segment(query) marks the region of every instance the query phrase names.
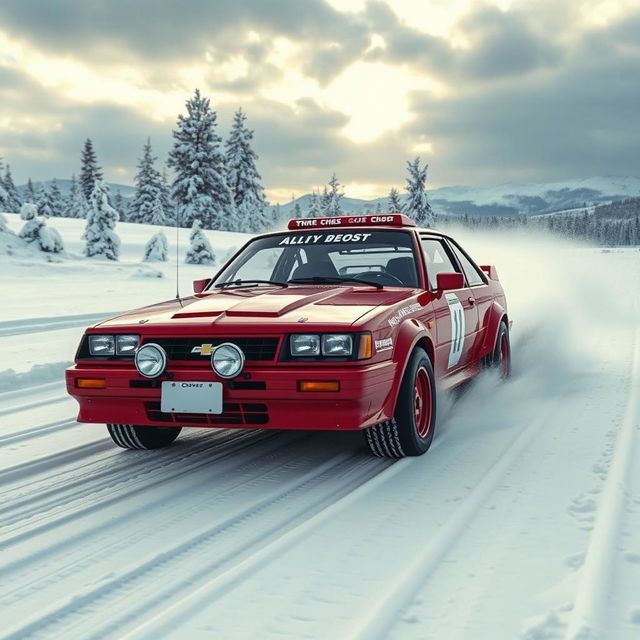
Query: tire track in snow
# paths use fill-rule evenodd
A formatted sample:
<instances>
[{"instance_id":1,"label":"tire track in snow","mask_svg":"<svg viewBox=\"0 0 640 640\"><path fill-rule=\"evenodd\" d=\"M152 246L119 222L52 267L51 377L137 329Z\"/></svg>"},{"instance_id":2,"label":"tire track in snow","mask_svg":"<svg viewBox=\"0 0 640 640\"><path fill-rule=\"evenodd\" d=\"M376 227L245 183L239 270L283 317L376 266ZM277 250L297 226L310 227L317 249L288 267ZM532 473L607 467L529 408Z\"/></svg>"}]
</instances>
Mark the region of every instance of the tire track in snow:
<instances>
[{"instance_id":1,"label":"tire track in snow","mask_svg":"<svg viewBox=\"0 0 640 640\"><path fill-rule=\"evenodd\" d=\"M640 328L635 334L635 346L628 402L623 423L618 433L610 466L598 504L595 521L580 576L577 592L566 629L565 640L576 640L602 637L606 634L607 611L613 570L621 538L625 504L627 500L628 480L640 423Z\"/></svg>"},{"instance_id":2,"label":"tire track in snow","mask_svg":"<svg viewBox=\"0 0 640 640\"><path fill-rule=\"evenodd\" d=\"M0 411L0 416L4 416L45 406L62 402L71 399L69 395L63 395L53 397L31 402L1 410Z\"/></svg>"},{"instance_id":3,"label":"tire track in snow","mask_svg":"<svg viewBox=\"0 0 640 640\"><path fill-rule=\"evenodd\" d=\"M372 598L366 614L353 621L342 637L351 640L369 640L373 638L385 638L391 628L398 620L402 611L410 604L416 593L426 582L437 567L446 560L448 553L467 530L482 507L495 491L506 474L514 467L544 423L544 415L529 423L501 452L469 494L429 539L420 552L410 563L399 570L389 588L377 597Z\"/></svg>"},{"instance_id":4,"label":"tire track in snow","mask_svg":"<svg viewBox=\"0 0 640 640\"><path fill-rule=\"evenodd\" d=\"M87 480L85 476L69 481L64 476L60 482L60 486L32 496L6 508L8 512L19 510L12 516L3 515L5 533L0 539L0 550L6 549L77 519L99 511L108 506L145 491L159 482L164 483L191 472L198 468L220 462L256 446L277 435L275 432L239 432L221 443L218 438L207 438L200 447L189 451L181 456L167 455L160 464L157 456L147 458L147 464L139 463L149 452L126 452L107 441L114 453L106 457L109 463L116 457L127 457L119 464L107 464L105 470L98 472L91 470L96 461L88 460L85 465L92 476ZM79 468L66 472L72 476L78 473ZM210 457L202 457L212 449L216 450ZM191 465L183 466L191 458L196 458ZM19 524L17 529L10 529L12 524ZM11 564L2 571L10 571ZM166 471L173 467L179 467L173 471ZM90 503L85 502L88 497L92 498ZM28 527L26 531L20 532L23 527ZM84 531L82 537L88 535Z\"/></svg>"},{"instance_id":5,"label":"tire track in snow","mask_svg":"<svg viewBox=\"0 0 640 640\"><path fill-rule=\"evenodd\" d=\"M250 549L263 547L265 538L281 539L301 519L336 499L336 494L343 495L364 482L380 469L389 465L388 461L373 461L358 454L340 453L282 486L277 487L248 505L242 505L221 521L158 553L130 568L111 576L102 582L51 606L31 616L6 632L5 640L15 640L37 632L48 632L62 624L65 633L74 626L73 617L79 616L78 624L84 623L83 610L99 601L102 608L106 607L113 613L105 629L97 629L97 621L91 622L89 634L93 637L102 637L146 612L150 601L157 605L158 601L166 602L165 590L173 594L178 589L182 590L192 588L195 583L209 577L226 560L212 559L202 551L215 545L219 537L233 527L242 525L251 532L252 542L225 554L225 558L234 558ZM285 511L286 517L269 526L266 531L253 528L252 521L264 512L277 507L279 503L306 489L312 484L320 494L313 500L290 500ZM173 575L177 566L183 571L188 560L192 566L187 577L182 577L178 585L174 580L163 581L161 575ZM348 482L322 482L323 478L336 478L342 470L355 476ZM121 607L112 606L108 599L124 600L127 606ZM150 593L140 585L153 583ZM168 585L159 594L158 585ZM130 599L130 592L136 593L136 598ZM359 457L362 463L355 463Z\"/></svg>"},{"instance_id":6,"label":"tire track in snow","mask_svg":"<svg viewBox=\"0 0 640 640\"><path fill-rule=\"evenodd\" d=\"M112 443L103 438L99 441L84 444L65 450L40 457L30 461L12 466L0 471L0 486L5 486L23 479L49 471L57 467L69 464L77 460L86 460L90 456L112 449ZM0 503L4 506L0 507L0 515L10 509L9 504L1 499L4 494L15 494L15 488L0 493ZM38 496L33 496L34 500Z\"/></svg>"},{"instance_id":7,"label":"tire track in snow","mask_svg":"<svg viewBox=\"0 0 640 640\"><path fill-rule=\"evenodd\" d=\"M120 312L105 312L97 314L96 313L73 315L20 319L0 322L0 337L5 337L50 331L62 329L92 325L104 320L117 316Z\"/></svg>"},{"instance_id":8,"label":"tire track in snow","mask_svg":"<svg viewBox=\"0 0 640 640\"><path fill-rule=\"evenodd\" d=\"M54 432L70 428L74 428L83 426L74 419L65 419L58 421L52 422L41 426L35 427L4 435L0 435L0 447L2 447L24 441L49 435Z\"/></svg>"}]
</instances>

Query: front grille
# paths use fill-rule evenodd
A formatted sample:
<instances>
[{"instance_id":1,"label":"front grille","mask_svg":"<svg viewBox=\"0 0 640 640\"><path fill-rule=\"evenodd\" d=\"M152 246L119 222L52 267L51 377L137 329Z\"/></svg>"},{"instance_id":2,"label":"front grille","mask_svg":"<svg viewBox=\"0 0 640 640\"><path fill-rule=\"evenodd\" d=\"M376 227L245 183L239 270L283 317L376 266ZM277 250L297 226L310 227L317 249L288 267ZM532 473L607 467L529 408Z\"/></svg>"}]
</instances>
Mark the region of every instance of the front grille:
<instances>
[{"instance_id":1,"label":"front grille","mask_svg":"<svg viewBox=\"0 0 640 640\"><path fill-rule=\"evenodd\" d=\"M145 402L146 415L148 419L155 422L176 423L184 425L191 424L236 425L262 425L267 424L269 419L267 405L260 403L224 403L222 414L163 413L160 409L160 402Z\"/></svg>"},{"instance_id":2,"label":"front grille","mask_svg":"<svg viewBox=\"0 0 640 640\"><path fill-rule=\"evenodd\" d=\"M202 337L198 338L147 338L144 342L152 342L160 345L165 350L170 361L190 361L209 362L210 358L199 353L192 353L193 348L206 344L216 346L225 342L231 342L238 346L243 352L247 361L273 361L276 356L279 339L275 337L240 337L236 338L220 337L213 338Z\"/></svg>"}]
</instances>

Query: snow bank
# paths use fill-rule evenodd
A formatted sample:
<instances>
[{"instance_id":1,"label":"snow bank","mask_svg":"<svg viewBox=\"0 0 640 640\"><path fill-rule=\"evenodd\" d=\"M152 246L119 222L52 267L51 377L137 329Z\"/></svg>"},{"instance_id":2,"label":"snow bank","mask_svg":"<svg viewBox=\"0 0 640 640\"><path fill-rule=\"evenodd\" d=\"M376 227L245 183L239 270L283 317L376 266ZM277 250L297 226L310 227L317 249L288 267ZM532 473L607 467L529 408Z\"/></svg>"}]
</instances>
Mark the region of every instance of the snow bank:
<instances>
[{"instance_id":1,"label":"snow bank","mask_svg":"<svg viewBox=\"0 0 640 640\"><path fill-rule=\"evenodd\" d=\"M8 369L0 372L0 392L6 392L56 381L64 380L64 370L74 363L66 360L66 362L59 362L34 365L29 371L23 372L18 372L13 369Z\"/></svg>"}]
</instances>

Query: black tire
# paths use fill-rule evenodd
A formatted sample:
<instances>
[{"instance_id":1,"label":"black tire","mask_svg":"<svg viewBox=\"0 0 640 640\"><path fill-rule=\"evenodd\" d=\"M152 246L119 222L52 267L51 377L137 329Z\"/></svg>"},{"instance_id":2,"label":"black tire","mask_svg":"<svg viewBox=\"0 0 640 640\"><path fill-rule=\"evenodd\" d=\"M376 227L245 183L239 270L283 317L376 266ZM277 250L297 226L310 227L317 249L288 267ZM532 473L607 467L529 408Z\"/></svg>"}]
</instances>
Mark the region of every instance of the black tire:
<instances>
[{"instance_id":1,"label":"black tire","mask_svg":"<svg viewBox=\"0 0 640 640\"><path fill-rule=\"evenodd\" d=\"M510 376L511 370L511 353L509 332L506 324L503 320L499 326L493 351L482 359L481 365L484 368L498 371L501 378L506 379Z\"/></svg>"},{"instance_id":2,"label":"black tire","mask_svg":"<svg viewBox=\"0 0 640 640\"><path fill-rule=\"evenodd\" d=\"M417 347L413 352L402 381L393 418L364 430L365 441L373 454L380 457L399 458L424 454L430 447L434 436L436 420L436 396L435 379L432 365L425 351Z\"/></svg>"},{"instance_id":3,"label":"black tire","mask_svg":"<svg viewBox=\"0 0 640 640\"><path fill-rule=\"evenodd\" d=\"M173 443L181 431L181 427L160 427L140 426L124 424L107 424L108 431L114 443L122 448L144 450L156 449L165 447Z\"/></svg>"}]
</instances>

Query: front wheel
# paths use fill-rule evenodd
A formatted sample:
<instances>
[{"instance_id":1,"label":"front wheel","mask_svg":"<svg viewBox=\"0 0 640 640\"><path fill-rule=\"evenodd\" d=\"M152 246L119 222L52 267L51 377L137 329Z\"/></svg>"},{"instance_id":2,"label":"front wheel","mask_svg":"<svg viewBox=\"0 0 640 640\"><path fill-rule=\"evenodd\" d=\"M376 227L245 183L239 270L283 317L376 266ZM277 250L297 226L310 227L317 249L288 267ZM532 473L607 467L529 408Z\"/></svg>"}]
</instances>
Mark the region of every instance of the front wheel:
<instances>
[{"instance_id":1,"label":"front wheel","mask_svg":"<svg viewBox=\"0 0 640 640\"><path fill-rule=\"evenodd\" d=\"M435 381L432 365L425 351L420 348L415 348L402 380L394 415L392 419L371 427L364 431L365 440L371 452L380 457L397 458L422 455L428 450L433 440L436 420L436 404Z\"/></svg>"},{"instance_id":2,"label":"front wheel","mask_svg":"<svg viewBox=\"0 0 640 640\"><path fill-rule=\"evenodd\" d=\"M167 446L174 442L181 430L181 427L154 427L123 424L107 424L107 428L110 435L115 444L123 448L130 449L146 450L162 448Z\"/></svg>"}]
</instances>

